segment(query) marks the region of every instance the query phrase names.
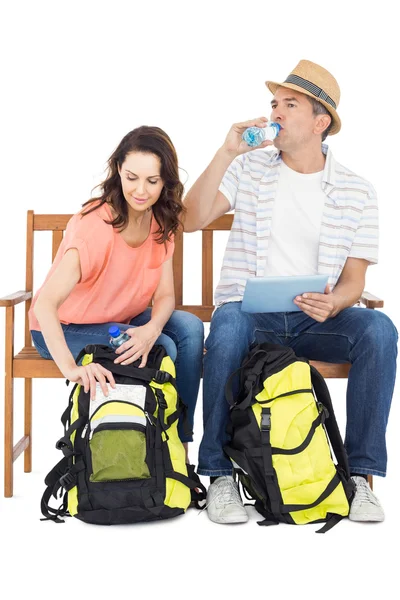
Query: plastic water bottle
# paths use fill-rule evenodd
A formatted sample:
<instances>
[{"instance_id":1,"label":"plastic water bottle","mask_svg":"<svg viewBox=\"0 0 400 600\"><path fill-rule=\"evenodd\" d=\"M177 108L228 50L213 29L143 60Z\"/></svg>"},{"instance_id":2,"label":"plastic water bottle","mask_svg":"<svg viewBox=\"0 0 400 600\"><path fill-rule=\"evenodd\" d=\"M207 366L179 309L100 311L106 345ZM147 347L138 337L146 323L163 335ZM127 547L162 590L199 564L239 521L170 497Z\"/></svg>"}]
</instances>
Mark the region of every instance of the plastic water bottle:
<instances>
[{"instance_id":1,"label":"plastic water bottle","mask_svg":"<svg viewBox=\"0 0 400 600\"><path fill-rule=\"evenodd\" d=\"M272 141L278 135L281 128L280 124L273 122L269 122L265 128L260 128L255 126L247 128L242 135L242 139L246 142L248 146L253 147L259 146L263 141L268 140Z\"/></svg>"},{"instance_id":2,"label":"plastic water bottle","mask_svg":"<svg viewBox=\"0 0 400 600\"><path fill-rule=\"evenodd\" d=\"M109 329L110 338L109 342L112 347L117 348L130 339L130 336L125 332L121 332L118 326L111 326Z\"/></svg>"}]
</instances>

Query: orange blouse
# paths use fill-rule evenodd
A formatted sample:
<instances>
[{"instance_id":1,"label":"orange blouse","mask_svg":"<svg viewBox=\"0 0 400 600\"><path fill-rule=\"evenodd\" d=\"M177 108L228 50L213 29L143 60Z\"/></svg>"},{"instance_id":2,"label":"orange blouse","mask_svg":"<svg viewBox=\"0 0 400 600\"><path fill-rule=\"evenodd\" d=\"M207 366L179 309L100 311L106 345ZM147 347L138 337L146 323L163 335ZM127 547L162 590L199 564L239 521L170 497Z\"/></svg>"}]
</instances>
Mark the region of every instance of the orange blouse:
<instances>
[{"instance_id":1,"label":"orange blouse","mask_svg":"<svg viewBox=\"0 0 400 600\"><path fill-rule=\"evenodd\" d=\"M46 280L51 276L67 250L75 247L79 253L82 277L58 311L60 322L64 324L81 324L114 322L127 323L134 317L144 311L149 304L160 280L163 263L173 255L174 247L173 241L160 244L155 241L154 234L158 227L156 220L152 219L150 234L140 247L134 248L128 245L114 227L103 220L112 220L110 208L106 203L85 217L79 213L75 214L68 223L66 231ZM29 314L30 329L40 331L40 326L33 312L33 308L40 292L40 288L35 294Z\"/></svg>"}]
</instances>

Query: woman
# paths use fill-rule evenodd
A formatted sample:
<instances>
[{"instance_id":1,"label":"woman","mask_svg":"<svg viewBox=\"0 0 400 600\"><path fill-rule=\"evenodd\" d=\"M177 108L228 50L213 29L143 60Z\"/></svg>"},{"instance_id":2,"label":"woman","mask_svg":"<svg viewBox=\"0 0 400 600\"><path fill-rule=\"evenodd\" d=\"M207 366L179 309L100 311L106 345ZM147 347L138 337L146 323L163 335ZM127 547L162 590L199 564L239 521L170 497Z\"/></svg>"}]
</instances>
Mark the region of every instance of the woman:
<instances>
[{"instance_id":1,"label":"woman","mask_svg":"<svg viewBox=\"0 0 400 600\"><path fill-rule=\"evenodd\" d=\"M188 409L188 418L191 431L201 372L204 333L202 322L192 314L175 310L172 261L174 246L173 237L179 226L183 207L182 203L183 187L179 179L176 151L169 137L160 128L143 126L132 131L125 136L108 161L108 175L100 187L101 195L86 202L83 209L71 218L53 264L43 286L35 295L29 315L33 343L42 357L54 360L65 377L71 381L80 383L94 397L97 380L107 395L107 381L115 387L112 373L95 362L85 366L77 366L74 359L86 344L109 344L108 328L115 324L131 338L115 351L119 355L115 362L127 365L141 357L140 368L145 366L149 352L155 343L162 344L176 364L178 390ZM185 435L181 422L178 432L187 452L187 443L193 437ZM152 298L152 309L148 308Z\"/></svg>"}]
</instances>

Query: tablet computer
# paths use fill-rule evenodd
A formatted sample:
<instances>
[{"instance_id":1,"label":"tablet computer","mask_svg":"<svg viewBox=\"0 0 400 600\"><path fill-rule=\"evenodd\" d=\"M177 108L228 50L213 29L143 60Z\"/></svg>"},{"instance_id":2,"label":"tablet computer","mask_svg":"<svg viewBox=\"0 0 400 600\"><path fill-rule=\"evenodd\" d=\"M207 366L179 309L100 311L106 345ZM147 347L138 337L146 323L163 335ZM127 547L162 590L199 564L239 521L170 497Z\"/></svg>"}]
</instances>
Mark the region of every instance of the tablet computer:
<instances>
[{"instance_id":1,"label":"tablet computer","mask_svg":"<svg viewBox=\"0 0 400 600\"><path fill-rule=\"evenodd\" d=\"M314 275L310 276L290 276L268 277L257 277L248 279L246 283L241 309L246 312L252 313L285 312L299 311L301 310L293 301L296 296L308 292L324 293L328 279L328 275Z\"/></svg>"}]
</instances>

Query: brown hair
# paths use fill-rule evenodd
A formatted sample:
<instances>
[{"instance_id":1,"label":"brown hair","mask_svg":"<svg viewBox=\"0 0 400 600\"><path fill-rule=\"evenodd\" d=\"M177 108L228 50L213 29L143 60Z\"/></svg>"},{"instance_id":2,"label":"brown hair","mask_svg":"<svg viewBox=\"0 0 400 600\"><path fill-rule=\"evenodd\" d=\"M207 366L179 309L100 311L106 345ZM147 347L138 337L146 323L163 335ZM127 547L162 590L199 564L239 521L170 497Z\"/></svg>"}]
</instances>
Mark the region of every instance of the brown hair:
<instances>
[{"instance_id":1,"label":"brown hair","mask_svg":"<svg viewBox=\"0 0 400 600\"><path fill-rule=\"evenodd\" d=\"M117 214L116 219L106 222L116 228L123 229L128 225L128 206L123 194L119 170L129 153L136 152L154 154L160 159L161 165L160 175L164 183L159 199L152 207L154 217L160 227L156 232L156 241L161 244L170 238L182 224L180 218L181 214L185 210L182 202L183 186L179 179L178 162L176 151L168 135L161 128L148 126L141 126L128 133L122 140L111 156L108 161L108 173L106 179L98 186L102 191L101 195L84 203L83 206L96 202L95 206L81 213L82 215L86 215L95 210L105 203L109 203Z\"/></svg>"}]
</instances>

